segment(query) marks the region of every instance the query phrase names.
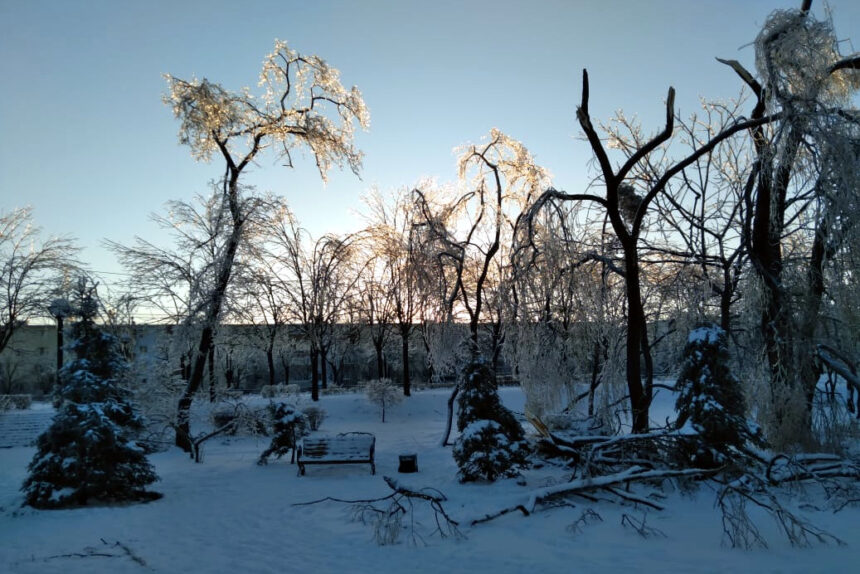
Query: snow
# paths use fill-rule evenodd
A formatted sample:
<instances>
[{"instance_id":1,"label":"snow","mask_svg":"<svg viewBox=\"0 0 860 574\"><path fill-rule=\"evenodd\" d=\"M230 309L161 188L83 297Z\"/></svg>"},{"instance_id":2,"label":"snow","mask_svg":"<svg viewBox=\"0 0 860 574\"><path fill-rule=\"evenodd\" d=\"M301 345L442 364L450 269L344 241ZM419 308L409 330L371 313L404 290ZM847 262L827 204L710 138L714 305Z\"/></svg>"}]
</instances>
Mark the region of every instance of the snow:
<instances>
[{"instance_id":1,"label":"snow","mask_svg":"<svg viewBox=\"0 0 860 574\"><path fill-rule=\"evenodd\" d=\"M444 427L448 390L416 391L381 423L377 408L361 394L323 396L319 405L329 413L319 433L364 431L376 434L377 475L372 477L367 465L312 466L302 478L287 458L259 467L255 461L270 442L268 437L236 437L213 439L204 445L204 462L197 465L176 449L150 456L162 480L152 486L165 497L147 504L46 511L22 508L20 488L33 447L0 448L0 573L161 573L294 572L330 573L547 572L790 572L855 572L860 558L860 508L854 506L837 513L812 509L821 501L808 492L794 509L849 543L846 547L791 548L768 517L756 515L757 524L770 545L768 550L743 551L723 548L720 514L714 507L715 493L706 486L693 494L667 490L662 512L626 505L572 498L573 505L546 509L526 517L518 511L472 527L469 521L517 504L527 504L530 497L569 480L569 472L551 465L524 472L525 481L501 480L491 484L456 482L457 469L449 449L438 446ZM398 453L417 452L419 472L402 477L412 491L432 487L445 494L444 509L457 522L466 539L439 538L427 503L415 501L417 527L426 544L413 545L405 534L396 545L378 546L373 540L373 526L352 520L349 504L332 502L299 507L292 504L325 498L364 499L390 495L382 476L397 479ZM660 530L667 538L642 538L621 523L624 513ZM516 412L523 411L524 398L518 389L504 388L500 393L506 406ZM603 520L583 520L573 527L589 508ZM663 396L664 409L673 397Z\"/></svg>"},{"instance_id":2,"label":"snow","mask_svg":"<svg viewBox=\"0 0 860 574\"><path fill-rule=\"evenodd\" d=\"M703 326L693 329L689 334L687 340L688 344L698 343L709 344L713 344L718 343L720 338L723 334L722 329L714 325L709 326Z\"/></svg>"}]
</instances>

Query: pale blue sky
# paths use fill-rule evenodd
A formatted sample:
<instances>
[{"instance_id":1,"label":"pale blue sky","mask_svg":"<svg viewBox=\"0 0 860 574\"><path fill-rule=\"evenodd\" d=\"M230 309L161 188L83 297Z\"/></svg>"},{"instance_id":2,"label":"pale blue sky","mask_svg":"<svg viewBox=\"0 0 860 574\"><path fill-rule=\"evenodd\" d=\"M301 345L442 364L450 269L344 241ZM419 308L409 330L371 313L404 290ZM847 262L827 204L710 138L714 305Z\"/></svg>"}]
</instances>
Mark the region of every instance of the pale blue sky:
<instances>
[{"instance_id":1,"label":"pale blue sky","mask_svg":"<svg viewBox=\"0 0 860 574\"><path fill-rule=\"evenodd\" d=\"M189 199L222 173L220 164L197 164L177 141L177 123L160 99L166 85L160 74L205 77L230 89L256 85L260 64L277 36L301 52L318 54L341 71L344 84L359 86L371 111L371 130L357 137L366 157L361 181L349 173L333 174L325 187L307 157L292 170L280 167L271 156L262 157L250 180L260 188L285 195L302 222L314 232L355 230L359 196L373 184L385 189L412 184L425 175L452 181L456 174L453 147L482 138L494 126L523 142L553 175L556 187L572 191L585 185L588 148L578 137L574 114L580 95L581 69L590 69L593 117L606 120L617 108L639 116L647 127L659 128L668 85L677 88L676 104L685 115L697 108L699 96L729 98L739 93L740 81L713 57L736 58L752 66L751 42L770 10L799 6L800 0L774 0L434 1L239 1L0 0L0 210L31 204L38 222L51 234L74 234L86 249L82 257L97 271L122 271L100 244L103 238L129 243L135 234L155 240L156 229L146 216L171 199ZM830 1L839 38L852 38L860 49L860 1ZM814 1L814 12L823 14L823 2Z\"/></svg>"}]
</instances>

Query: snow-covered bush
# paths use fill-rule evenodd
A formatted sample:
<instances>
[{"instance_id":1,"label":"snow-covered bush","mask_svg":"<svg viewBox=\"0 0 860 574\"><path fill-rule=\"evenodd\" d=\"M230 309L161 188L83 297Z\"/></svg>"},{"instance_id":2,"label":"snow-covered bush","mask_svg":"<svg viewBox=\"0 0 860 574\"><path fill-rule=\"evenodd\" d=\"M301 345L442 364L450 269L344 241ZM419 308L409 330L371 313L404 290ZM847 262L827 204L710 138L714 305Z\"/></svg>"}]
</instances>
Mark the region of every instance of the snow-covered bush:
<instances>
[{"instance_id":1,"label":"snow-covered bush","mask_svg":"<svg viewBox=\"0 0 860 574\"><path fill-rule=\"evenodd\" d=\"M311 431L317 431L320 427L325 419L327 414L325 410L319 407L313 406L309 406L302 410L303 414L307 417L308 423Z\"/></svg>"},{"instance_id":2,"label":"snow-covered bush","mask_svg":"<svg viewBox=\"0 0 860 574\"><path fill-rule=\"evenodd\" d=\"M739 381L729 370L729 357L725 331L713 324L706 324L690 332L684 351L684 359L679 377L676 384L676 409L678 413L676 425L679 429L690 425L695 432L695 437L683 442L681 455L697 466L710 467L722 465L731 458L732 453L743 449L747 443L763 445L758 426L747 420L745 414L746 409L744 397Z\"/></svg>"},{"instance_id":3,"label":"snow-covered bush","mask_svg":"<svg viewBox=\"0 0 860 574\"><path fill-rule=\"evenodd\" d=\"M459 408L457 427L461 433L454 445L453 454L459 468L458 478L464 482L482 479L492 481L498 478L514 476L527 464L526 458L528 452L522 428L511 412L500 403L494 373L485 363L472 363L466 367L462 387L458 401Z\"/></svg>"},{"instance_id":4,"label":"snow-covered bush","mask_svg":"<svg viewBox=\"0 0 860 574\"><path fill-rule=\"evenodd\" d=\"M387 378L373 379L365 383L365 393L369 401L380 408L381 412L382 422L385 422L385 415L388 408L399 403L403 400L403 395L402 388Z\"/></svg>"},{"instance_id":5,"label":"snow-covered bush","mask_svg":"<svg viewBox=\"0 0 860 574\"><path fill-rule=\"evenodd\" d=\"M93 288L82 284L80 288L79 321L72 327L70 348L77 358L64 366L60 373L59 409L50 427L37 440L37 451L28 467L29 475L22 487L26 504L39 508L56 508L84 505L93 502L143 501L158 498L159 494L144 489L158 479L142 448L134 441L133 434L143 427L143 422L128 399L128 392L118 384L126 366L125 361L119 352L116 338L100 330L95 324L98 303Z\"/></svg>"},{"instance_id":6,"label":"snow-covered bush","mask_svg":"<svg viewBox=\"0 0 860 574\"><path fill-rule=\"evenodd\" d=\"M258 464L263 465L267 464L269 457L273 455L279 459L292 450L291 463L295 461L295 450L300 439L309 433L309 425L307 417L292 405L287 403L273 403L269 406L273 425L273 437L270 445L260 456Z\"/></svg>"}]
</instances>

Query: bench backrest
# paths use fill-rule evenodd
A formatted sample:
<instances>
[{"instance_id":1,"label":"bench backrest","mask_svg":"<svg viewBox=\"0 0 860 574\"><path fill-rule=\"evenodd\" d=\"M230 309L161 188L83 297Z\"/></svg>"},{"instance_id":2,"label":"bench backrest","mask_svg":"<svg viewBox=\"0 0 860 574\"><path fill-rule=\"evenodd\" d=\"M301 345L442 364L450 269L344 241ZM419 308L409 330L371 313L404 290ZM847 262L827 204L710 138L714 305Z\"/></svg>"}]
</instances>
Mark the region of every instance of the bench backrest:
<instances>
[{"instance_id":1,"label":"bench backrest","mask_svg":"<svg viewBox=\"0 0 860 574\"><path fill-rule=\"evenodd\" d=\"M368 458L375 441L375 436L368 434L350 434L330 437L316 437L303 439L302 448L302 456L310 458Z\"/></svg>"}]
</instances>

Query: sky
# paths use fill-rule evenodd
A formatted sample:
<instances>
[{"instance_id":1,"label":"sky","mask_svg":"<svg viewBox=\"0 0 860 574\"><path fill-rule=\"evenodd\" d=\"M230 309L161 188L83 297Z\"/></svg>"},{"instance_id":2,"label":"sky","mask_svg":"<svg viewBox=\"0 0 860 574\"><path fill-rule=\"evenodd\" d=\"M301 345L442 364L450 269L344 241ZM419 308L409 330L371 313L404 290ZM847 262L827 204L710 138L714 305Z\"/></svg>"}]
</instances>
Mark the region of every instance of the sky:
<instances>
[{"instance_id":1,"label":"sky","mask_svg":"<svg viewBox=\"0 0 860 574\"><path fill-rule=\"evenodd\" d=\"M531 0L390 0L251 0L244 2L213 0L0 0L0 211L30 205L45 234L74 236L84 249L81 258L107 283L121 278L123 270L102 243L106 239L130 244L136 235L161 244L165 240L148 216L173 199L190 200L224 172L221 163L197 163L177 139L178 123L161 99L167 88L162 74L210 79L231 90L256 86L261 62L278 37L300 52L318 55L340 71L345 86L358 85L371 112L371 129L359 133L355 142L366 154L360 180L350 172L333 173L324 185L309 155L299 156L294 169L285 168L271 155L262 156L246 182L285 197L303 225L315 234L353 231L361 227L360 199L373 185L385 191L411 185L428 176L443 182L456 180L456 146L479 141L494 127L523 142L562 190L581 191L588 182L590 154L575 120L583 67L590 72L592 118L606 121L619 109L639 118L648 132L661 129L668 86L676 87L676 105L685 116L697 110L700 96L712 99L737 97L742 83L714 57L738 59L752 69L752 41L771 10L798 7L801 0ZM844 54L860 47L860 1L831 0L830 7ZM824 15L824 3L814 0L813 12Z\"/></svg>"}]
</instances>

